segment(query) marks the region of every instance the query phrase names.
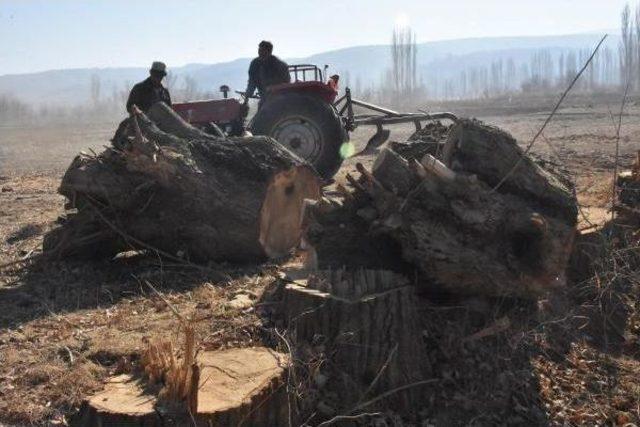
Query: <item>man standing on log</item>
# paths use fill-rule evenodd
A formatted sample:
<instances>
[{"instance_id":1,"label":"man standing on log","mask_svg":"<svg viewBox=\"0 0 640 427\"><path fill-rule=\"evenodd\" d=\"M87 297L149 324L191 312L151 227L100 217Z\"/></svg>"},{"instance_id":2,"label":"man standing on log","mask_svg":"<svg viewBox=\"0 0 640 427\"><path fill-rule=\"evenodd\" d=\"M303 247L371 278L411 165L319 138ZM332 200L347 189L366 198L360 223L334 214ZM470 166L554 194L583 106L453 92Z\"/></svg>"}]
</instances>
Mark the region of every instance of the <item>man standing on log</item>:
<instances>
[{"instance_id":1,"label":"man standing on log","mask_svg":"<svg viewBox=\"0 0 640 427\"><path fill-rule=\"evenodd\" d=\"M246 112L248 109L248 101L257 88L260 98L258 109L262 106L266 97L268 88L273 85L287 83L291 80L287 64L276 56L272 54L273 50L273 44L268 41L263 41L259 43L258 56L251 63L249 69L249 77L245 95L244 108Z\"/></svg>"},{"instance_id":2,"label":"man standing on log","mask_svg":"<svg viewBox=\"0 0 640 427\"><path fill-rule=\"evenodd\" d=\"M171 98L169 92L162 83L162 81L166 75L166 65L162 62L154 62L149 72L150 76L146 79L133 87L130 93L126 106L127 111L131 112L132 105L136 105L141 110L146 113L152 105L158 102L164 102L171 107Z\"/></svg>"}]
</instances>

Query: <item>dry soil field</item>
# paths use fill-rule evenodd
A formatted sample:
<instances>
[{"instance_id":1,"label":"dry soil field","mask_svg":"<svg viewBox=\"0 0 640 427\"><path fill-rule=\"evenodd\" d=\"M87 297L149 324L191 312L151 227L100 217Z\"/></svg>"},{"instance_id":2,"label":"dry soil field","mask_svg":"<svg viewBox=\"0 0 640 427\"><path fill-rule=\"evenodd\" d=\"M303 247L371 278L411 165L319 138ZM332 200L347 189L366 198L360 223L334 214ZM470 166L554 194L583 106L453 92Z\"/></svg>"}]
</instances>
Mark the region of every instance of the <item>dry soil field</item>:
<instances>
[{"instance_id":1,"label":"dry soil field","mask_svg":"<svg viewBox=\"0 0 640 427\"><path fill-rule=\"evenodd\" d=\"M177 326L170 310L148 287L147 281L162 291L177 309L196 318L200 345L206 349L247 346L260 342L272 346L279 345L262 320L270 306L237 304L239 294L255 303L275 279L277 265L254 267L220 266L235 278L230 286L220 287L203 271L186 269L150 257L125 258L91 263L48 261L8 267L0 271L0 424L66 424L82 400L90 392L100 389L107 375L132 370L145 340L156 334L173 334ZM431 397L425 400L422 425L627 425L640 422L640 348L631 315L621 321L595 316L592 302L577 306L570 291L532 305L519 305L511 301L424 301L424 314L434 320L437 330L425 330L425 340L442 376ZM0 265L39 253L43 234L54 225L57 217L63 213L63 198L56 194L56 184L77 151L98 150L108 142L117 123L47 127L0 127ZM615 159L615 126L620 96L570 97L531 152L564 167L574 179L583 214L581 228L609 219ZM461 115L477 117L510 132L525 146L544 121L554 102L551 98L459 103L429 106L431 110L449 109ZM634 98L625 111L620 141L620 165L629 166L640 147L640 107ZM486 327L505 315L512 316L511 327L497 335L464 347L454 338L469 335ZM413 129L398 126L392 133L391 140L405 140ZM351 138L361 148L371 132L361 128ZM347 160L337 179L355 168L355 159ZM594 328L586 325L590 322L603 322ZM387 425L399 422L389 415Z\"/></svg>"}]
</instances>

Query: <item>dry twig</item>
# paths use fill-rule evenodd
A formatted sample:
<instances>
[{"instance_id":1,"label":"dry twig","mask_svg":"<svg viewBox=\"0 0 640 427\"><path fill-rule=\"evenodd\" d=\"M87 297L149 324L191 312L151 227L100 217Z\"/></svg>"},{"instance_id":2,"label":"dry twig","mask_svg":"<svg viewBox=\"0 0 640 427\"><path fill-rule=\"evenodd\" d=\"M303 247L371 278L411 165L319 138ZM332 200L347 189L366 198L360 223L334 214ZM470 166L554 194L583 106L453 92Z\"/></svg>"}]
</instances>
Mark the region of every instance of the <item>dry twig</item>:
<instances>
[{"instance_id":1,"label":"dry twig","mask_svg":"<svg viewBox=\"0 0 640 427\"><path fill-rule=\"evenodd\" d=\"M374 398L363 403L357 405L345 415L339 415L334 417L329 420L322 423L318 425L318 427L331 425L341 420L350 419L344 417L353 417L352 414L358 411L374 404L396 393L409 389L424 385L432 384L436 383L440 381L439 379L430 379L416 382L395 388L381 394Z\"/></svg>"},{"instance_id":2,"label":"dry twig","mask_svg":"<svg viewBox=\"0 0 640 427\"><path fill-rule=\"evenodd\" d=\"M616 129L616 142L615 149L614 172L613 178L612 199L612 214L611 220L613 220L615 216L616 196L617 178L618 172L619 150L620 135L622 124L622 119L627 100L628 95L630 87L630 78L628 77L622 101Z\"/></svg>"},{"instance_id":3,"label":"dry twig","mask_svg":"<svg viewBox=\"0 0 640 427\"><path fill-rule=\"evenodd\" d=\"M132 242L139 246L152 251L167 258L179 263L193 268L197 268L206 271L213 276L214 279L219 281L226 282L230 280L229 276L216 270L211 269L207 267L191 263L185 260L168 253L158 248L144 242L130 235L122 230L109 220L105 216L95 204L93 200L88 196L85 197L89 205L104 223L115 232L128 242Z\"/></svg>"}]
</instances>

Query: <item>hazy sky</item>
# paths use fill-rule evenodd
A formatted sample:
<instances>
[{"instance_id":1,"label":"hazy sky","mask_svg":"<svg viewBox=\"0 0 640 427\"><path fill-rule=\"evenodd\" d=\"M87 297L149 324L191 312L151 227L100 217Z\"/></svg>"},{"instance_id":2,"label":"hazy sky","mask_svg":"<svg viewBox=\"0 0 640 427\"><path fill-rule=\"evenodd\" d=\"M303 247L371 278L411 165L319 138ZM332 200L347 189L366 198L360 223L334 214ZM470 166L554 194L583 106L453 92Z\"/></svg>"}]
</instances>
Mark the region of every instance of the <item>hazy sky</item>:
<instances>
[{"instance_id":1,"label":"hazy sky","mask_svg":"<svg viewBox=\"0 0 640 427\"><path fill-rule=\"evenodd\" d=\"M388 44L393 26L408 24L415 30L419 41L492 36L564 34L600 30L619 27L619 15L625 0L338 0L325 2L317 0L275 0L267 1L245 0L154 0L0 0L0 74L5 74L64 68L124 66L146 66L154 59L164 59L170 66L196 62L207 63L220 62L254 55L261 38L274 41L277 54L284 57L305 56L322 51L357 45Z\"/></svg>"}]
</instances>

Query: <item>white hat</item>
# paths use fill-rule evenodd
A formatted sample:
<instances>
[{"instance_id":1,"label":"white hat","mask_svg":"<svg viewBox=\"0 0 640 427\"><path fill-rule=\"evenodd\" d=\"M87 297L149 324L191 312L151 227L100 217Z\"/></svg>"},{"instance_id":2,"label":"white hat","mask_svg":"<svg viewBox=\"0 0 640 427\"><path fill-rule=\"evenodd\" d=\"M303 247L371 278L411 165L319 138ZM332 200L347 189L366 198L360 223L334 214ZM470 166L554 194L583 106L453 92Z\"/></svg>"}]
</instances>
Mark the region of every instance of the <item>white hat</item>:
<instances>
[{"instance_id":1,"label":"white hat","mask_svg":"<svg viewBox=\"0 0 640 427\"><path fill-rule=\"evenodd\" d=\"M158 61L156 61L152 63L152 65L150 71L160 72L166 74L166 64L162 62Z\"/></svg>"}]
</instances>

